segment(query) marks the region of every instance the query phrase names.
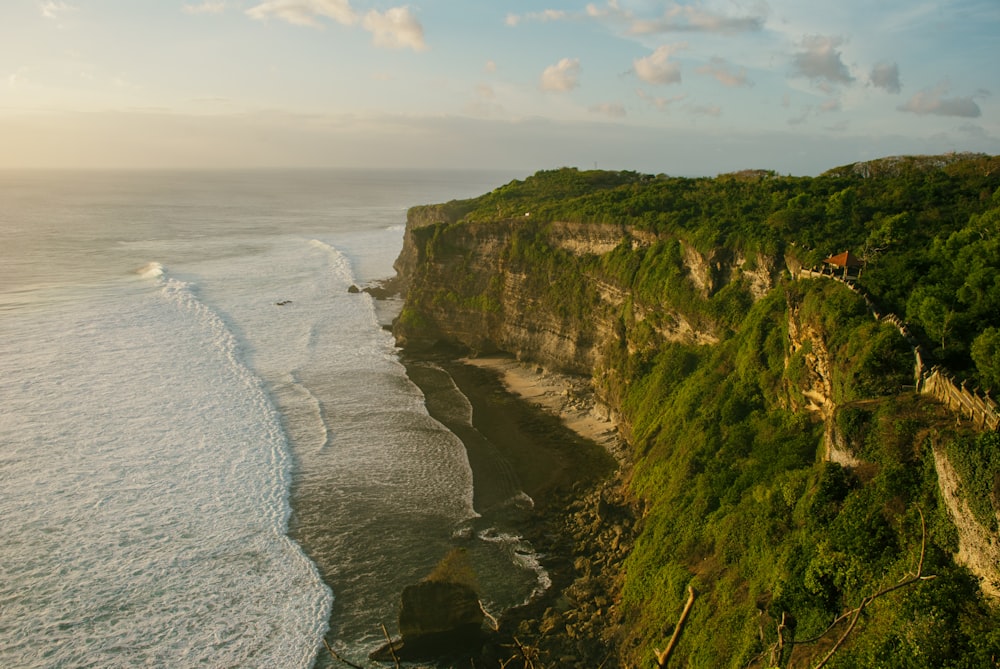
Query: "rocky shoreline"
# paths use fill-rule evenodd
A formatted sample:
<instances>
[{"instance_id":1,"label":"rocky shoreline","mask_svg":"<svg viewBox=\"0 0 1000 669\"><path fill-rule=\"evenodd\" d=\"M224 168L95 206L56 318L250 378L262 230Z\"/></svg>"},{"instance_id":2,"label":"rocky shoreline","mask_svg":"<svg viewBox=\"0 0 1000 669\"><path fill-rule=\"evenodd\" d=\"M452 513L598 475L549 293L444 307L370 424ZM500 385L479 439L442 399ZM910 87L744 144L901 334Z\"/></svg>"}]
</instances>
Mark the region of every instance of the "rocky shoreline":
<instances>
[{"instance_id":1,"label":"rocky shoreline","mask_svg":"<svg viewBox=\"0 0 1000 669\"><path fill-rule=\"evenodd\" d=\"M450 667L481 666L512 667L618 666L617 660L622 613L618 607L622 566L635 537L639 515L621 479L627 450L616 429L610 412L596 401L587 379L554 373L501 356L470 358L435 352L433 362L446 368L472 405L477 430L500 447L536 504L524 521L523 535L539 553L553 585L526 604L503 612L497 632L488 636L479 654L474 657L448 658L437 665ZM555 421L574 433L575 443L543 420ZM530 428L510 437L511 424L530 422ZM429 357L421 353L418 359L425 363ZM601 457L587 450L597 448ZM419 386L419 373L412 376Z\"/></svg>"}]
</instances>

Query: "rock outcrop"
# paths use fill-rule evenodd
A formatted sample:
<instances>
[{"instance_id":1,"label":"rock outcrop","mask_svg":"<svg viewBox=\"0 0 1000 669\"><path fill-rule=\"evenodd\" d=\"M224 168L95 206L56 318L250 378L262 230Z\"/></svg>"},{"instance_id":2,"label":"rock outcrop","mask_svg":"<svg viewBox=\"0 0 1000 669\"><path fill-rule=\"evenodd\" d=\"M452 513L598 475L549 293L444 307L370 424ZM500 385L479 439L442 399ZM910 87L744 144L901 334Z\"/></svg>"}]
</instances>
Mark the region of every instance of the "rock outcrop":
<instances>
[{"instance_id":1,"label":"rock outcrop","mask_svg":"<svg viewBox=\"0 0 1000 669\"><path fill-rule=\"evenodd\" d=\"M398 626L401 638L393 641L372 653L371 658L378 661L391 662L397 659L408 661L430 660L442 657L477 653L485 640L483 626L485 615L477 592L471 582L475 579L462 551L452 551L438 566L432 574L422 581L405 587L402 592Z\"/></svg>"}]
</instances>

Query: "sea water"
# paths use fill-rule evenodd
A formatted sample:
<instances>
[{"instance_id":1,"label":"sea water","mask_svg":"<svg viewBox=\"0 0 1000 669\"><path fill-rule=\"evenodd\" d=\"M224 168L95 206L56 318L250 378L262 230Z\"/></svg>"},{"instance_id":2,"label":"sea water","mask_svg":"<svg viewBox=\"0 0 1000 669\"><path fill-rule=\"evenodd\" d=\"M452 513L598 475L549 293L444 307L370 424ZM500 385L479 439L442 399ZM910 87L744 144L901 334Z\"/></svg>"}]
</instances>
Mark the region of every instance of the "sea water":
<instances>
[{"instance_id":1,"label":"sea water","mask_svg":"<svg viewBox=\"0 0 1000 669\"><path fill-rule=\"evenodd\" d=\"M401 245L406 207L484 193L517 175L491 172L295 170L214 172L0 172L0 558L0 667L305 667L330 665L321 642L324 636L341 655L361 664L382 639L381 624L393 630L400 590L423 577L456 544L469 548L487 605L497 610L524 600L544 580L526 547L482 520L472 508L472 478L461 442L428 415L422 394L408 379L371 295L347 290L389 276Z\"/></svg>"}]
</instances>

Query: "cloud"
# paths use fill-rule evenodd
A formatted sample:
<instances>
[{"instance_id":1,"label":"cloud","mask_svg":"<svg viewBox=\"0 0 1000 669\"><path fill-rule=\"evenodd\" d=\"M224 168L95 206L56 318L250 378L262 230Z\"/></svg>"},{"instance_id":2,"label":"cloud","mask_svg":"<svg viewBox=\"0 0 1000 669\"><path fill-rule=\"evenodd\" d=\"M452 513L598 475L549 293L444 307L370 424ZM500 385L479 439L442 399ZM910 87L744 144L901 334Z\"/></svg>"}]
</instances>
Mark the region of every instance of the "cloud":
<instances>
[{"instance_id":1,"label":"cloud","mask_svg":"<svg viewBox=\"0 0 1000 669\"><path fill-rule=\"evenodd\" d=\"M296 25L319 28L323 25L315 17L325 17L333 20L343 25L352 25L357 22L358 16L351 6L349 0L266 0L262 3L246 10L247 14L256 20L266 20L270 18L277 18Z\"/></svg>"},{"instance_id":2,"label":"cloud","mask_svg":"<svg viewBox=\"0 0 1000 669\"><path fill-rule=\"evenodd\" d=\"M901 83L899 77L899 71L897 63L880 62L874 66L870 75L870 83L877 88L881 88L890 93L897 94L901 92Z\"/></svg>"},{"instance_id":3,"label":"cloud","mask_svg":"<svg viewBox=\"0 0 1000 669\"><path fill-rule=\"evenodd\" d=\"M627 10L622 10L616 0L608 0L605 7L602 8L592 3L587 5L585 10L588 17L598 19L602 19L610 17L619 19L630 20L634 17L631 12Z\"/></svg>"},{"instance_id":4,"label":"cloud","mask_svg":"<svg viewBox=\"0 0 1000 669\"><path fill-rule=\"evenodd\" d=\"M612 118L621 118L626 116L626 111L624 106L619 103L601 103L596 105L592 105L588 110L593 113L598 114Z\"/></svg>"},{"instance_id":5,"label":"cloud","mask_svg":"<svg viewBox=\"0 0 1000 669\"><path fill-rule=\"evenodd\" d=\"M418 52L428 49L424 40L423 27L407 7L395 7L383 12L372 10L367 13L363 21L363 27L373 34L373 43L379 47L398 49L410 48Z\"/></svg>"},{"instance_id":6,"label":"cloud","mask_svg":"<svg viewBox=\"0 0 1000 669\"><path fill-rule=\"evenodd\" d=\"M715 105L707 106L695 106L690 112L696 115L716 117L721 116L721 108Z\"/></svg>"},{"instance_id":7,"label":"cloud","mask_svg":"<svg viewBox=\"0 0 1000 669\"><path fill-rule=\"evenodd\" d=\"M836 49L844 42L841 38L815 35L804 38L801 45L804 50L794 55L793 60L794 73L816 80L822 80L835 84L849 84L854 80L841 58L841 53Z\"/></svg>"},{"instance_id":8,"label":"cloud","mask_svg":"<svg viewBox=\"0 0 1000 669\"><path fill-rule=\"evenodd\" d=\"M660 111L665 111L673 104L683 100L687 97L686 94L681 94L668 98L654 96L641 89L637 89L636 93L639 98L651 104Z\"/></svg>"},{"instance_id":9,"label":"cloud","mask_svg":"<svg viewBox=\"0 0 1000 669\"><path fill-rule=\"evenodd\" d=\"M923 90L914 95L908 102L898 107L898 110L924 115L954 116L968 118L980 117L982 113L980 108L972 96L951 98L944 98L950 88L949 82L943 82L932 88Z\"/></svg>"},{"instance_id":10,"label":"cloud","mask_svg":"<svg viewBox=\"0 0 1000 669\"><path fill-rule=\"evenodd\" d=\"M496 63L492 60L488 60L484 66L484 72L489 73L495 73L497 69Z\"/></svg>"},{"instance_id":11,"label":"cloud","mask_svg":"<svg viewBox=\"0 0 1000 669\"><path fill-rule=\"evenodd\" d=\"M225 11L228 3L224 0L203 0L205 1L198 5L188 4L184 4L181 10L185 13L194 15L201 14L219 14Z\"/></svg>"},{"instance_id":12,"label":"cloud","mask_svg":"<svg viewBox=\"0 0 1000 669\"><path fill-rule=\"evenodd\" d=\"M730 87L749 86L753 84L747 80L746 69L741 67L738 71L733 71L728 63L724 59L717 57L713 57L708 64L701 66L696 69L697 73L711 76L724 85Z\"/></svg>"},{"instance_id":13,"label":"cloud","mask_svg":"<svg viewBox=\"0 0 1000 669\"><path fill-rule=\"evenodd\" d=\"M563 58L556 64L546 68L541 77L541 87L543 91L562 92L567 92L579 86L580 63L578 59Z\"/></svg>"},{"instance_id":14,"label":"cloud","mask_svg":"<svg viewBox=\"0 0 1000 669\"><path fill-rule=\"evenodd\" d=\"M63 14L74 11L78 8L68 3L55 0L46 0L39 4L39 8L44 18L51 19L57 19Z\"/></svg>"},{"instance_id":15,"label":"cloud","mask_svg":"<svg viewBox=\"0 0 1000 669\"><path fill-rule=\"evenodd\" d=\"M633 61L633 68L637 76L646 83L663 85L681 82L681 73L679 65L669 60L672 54L687 47L686 43L659 46L651 55Z\"/></svg>"},{"instance_id":16,"label":"cloud","mask_svg":"<svg viewBox=\"0 0 1000 669\"><path fill-rule=\"evenodd\" d=\"M989 136L985 129L978 125L967 122L960 126L957 130L960 133L976 139L983 140L989 139Z\"/></svg>"},{"instance_id":17,"label":"cloud","mask_svg":"<svg viewBox=\"0 0 1000 669\"><path fill-rule=\"evenodd\" d=\"M731 34L747 32L756 32L762 30L766 18L763 14L739 16L729 16L689 5L681 5L677 3L671 3L662 17L651 20L634 20L628 32L637 35L680 32L697 32Z\"/></svg>"},{"instance_id":18,"label":"cloud","mask_svg":"<svg viewBox=\"0 0 1000 669\"><path fill-rule=\"evenodd\" d=\"M840 99L832 98L825 101L819 106L818 111L820 113L832 112L841 110L841 104Z\"/></svg>"},{"instance_id":19,"label":"cloud","mask_svg":"<svg viewBox=\"0 0 1000 669\"><path fill-rule=\"evenodd\" d=\"M538 12L533 12L521 15L513 14L508 14L505 20L506 26L515 27L524 21L536 21L541 22L563 20L569 17L569 14L563 10L548 9Z\"/></svg>"},{"instance_id":20,"label":"cloud","mask_svg":"<svg viewBox=\"0 0 1000 669\"><path fill-rule=\"evenodd\" d=\"M317 17L324 17L346 26L352 26L360 22L363 28L372 34L374 46L392 49L410 48L416 51L426 50L423 27L406 6L391 8L383 12L371 10L362 17L352 8L349 0L267 0L245 11L249 16L258 20L277 18L295 25L317 28L324 27Z\"/></svg>"}]
</instances>

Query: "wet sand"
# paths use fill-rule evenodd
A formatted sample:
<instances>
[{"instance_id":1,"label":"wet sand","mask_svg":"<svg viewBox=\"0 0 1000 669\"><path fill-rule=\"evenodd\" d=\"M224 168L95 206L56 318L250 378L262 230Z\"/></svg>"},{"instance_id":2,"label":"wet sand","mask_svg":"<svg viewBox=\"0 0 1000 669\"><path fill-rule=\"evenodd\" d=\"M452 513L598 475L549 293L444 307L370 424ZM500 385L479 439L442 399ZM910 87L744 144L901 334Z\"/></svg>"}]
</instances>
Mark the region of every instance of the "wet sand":
<instances>
[{"instance_id":1,"label":"wet sand","mask_svg":"<svg viewBox=\"0 0 1000 669\"><path fill-rule=\"evenodd\" d=\"M500 357L461 359L436 356L406 361L408 375L425 393L429 413L456 434L465 444L473 474L474 506L479 514L507 501L520 490L529 496L538 510L576 488L581 489L602 479L612 472L616 464L608 449L616 440L613 424L580 409L565 412L565 422L561 413L576 394L552 375L546 378L512 359ZM454 385L458 388L472 406L472 425L454 412Z\"/></svg>"}]
</instances>

